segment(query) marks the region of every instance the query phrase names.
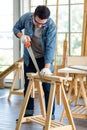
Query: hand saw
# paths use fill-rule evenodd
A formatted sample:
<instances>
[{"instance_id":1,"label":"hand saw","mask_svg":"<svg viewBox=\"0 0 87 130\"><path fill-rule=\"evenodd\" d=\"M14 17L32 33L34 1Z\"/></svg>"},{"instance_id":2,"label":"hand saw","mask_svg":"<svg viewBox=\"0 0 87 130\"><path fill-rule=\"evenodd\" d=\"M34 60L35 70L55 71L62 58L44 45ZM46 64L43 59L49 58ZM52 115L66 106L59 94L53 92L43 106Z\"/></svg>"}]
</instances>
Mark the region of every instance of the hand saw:
<instances>
[{"instance_id":1,"label":"hand saw","mask_svg":"<svg viewBox=\"0 0 87 130\"><path fill-rule=\"evenodd\" d=\"M32 49L31 46L31 44L28 37L26 37L28 42L25 44L25 47L27 47L27 49L31 58L33 63L35 67L37 72L38 72L39 76L40 77L41 77L39 68L36 60Z\"/></svg>"}]
</instances>

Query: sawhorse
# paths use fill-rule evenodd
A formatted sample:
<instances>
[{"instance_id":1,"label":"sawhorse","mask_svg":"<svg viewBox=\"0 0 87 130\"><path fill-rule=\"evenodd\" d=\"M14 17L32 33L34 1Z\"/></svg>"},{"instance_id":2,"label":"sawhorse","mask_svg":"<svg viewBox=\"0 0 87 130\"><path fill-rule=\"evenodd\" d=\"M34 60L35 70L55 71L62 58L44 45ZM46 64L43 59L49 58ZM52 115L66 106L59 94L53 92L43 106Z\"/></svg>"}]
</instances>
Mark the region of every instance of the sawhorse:
<instances>
[{"instance_id":1,"label":"sawhorse","mask_svg":"<svg viewBox=\"0 0 87 130\"><path fill-rule=\"evenodd\" d=\"M34 122L43 126L44 128L44 130L67 130L65 129L70 130L76 130L72 116L69 106L65 92L63 84L64 79L62 77L54 76L44 76L46 75L42 76L42 78L40 82L40 80L39 76L36 74L32 73L28 73L27 75L30 81L29 82L28 87L23 103L19 116L18 123L17 121L16 129L14 130L20 130L21 128L22 123L29 122ZM62 97L62 101L63 101L66 112L67 117L69 122L69 125L66 125L60 122L55 121L51 120L52 109L53 107L53 103L55 95L57 88L56 90L57 85L56 85L57 83L60 84L61 91L62 95L63 96L59 97L60 98ZM34 81L38 81L39 82L39 86L37 87L38 95L40 103L41 115L32 116L28 117L24 117L25 112L28 101L31 94L31 93L33 86ZM48 105L47 114L46 113L44 103L43 92L42 88L41 83L42 80L44 82L51 83L51 87L50 92Z\"/></svg>"},{"instance_id":2,"label":"sawhorse","mask_svg":"<svg viewBox=\"0 0 87 130\"><path fill-rule=\"evenodd\" d=\"M63 68L59 70L61 73L65 73L66 75L66 82L68 82L68 78L69 76L72 77L72 81L70 85L69 92L68 90L67 98L70 106L72 102L75 102L74 106L71 108L71 110L73 118L76 118L87 119L87 96L86 92L87 88L86 89L87 83L87 66L81 65L73 65L75 66L71 66ZM62 115L60 121L62 121L65 116L66 118L66 113L65 108L62 113ZM80 97L82 97L84 103L80 102ZM75 91L73 95L72 94L73 88Z\"/></svg>"},{"instance_id":3,"label":"sawhorse","mask_svg":"<svg viewBox=\"0 0 87 130\"><path fill-rule=\"evenodd\" d=\"M14 77L11 88L9 94L8 99L10 102L11 95L14 94L19 95L23 95L24 91L23 93L23 89L15 90L14 91L14 86L16 82L17 79L21 79L20 78L21 71L23 73L23 62L16 62L15 65L15 72ZM21 75L23 76L23 74Z\"/></svg>"}]
</instances>

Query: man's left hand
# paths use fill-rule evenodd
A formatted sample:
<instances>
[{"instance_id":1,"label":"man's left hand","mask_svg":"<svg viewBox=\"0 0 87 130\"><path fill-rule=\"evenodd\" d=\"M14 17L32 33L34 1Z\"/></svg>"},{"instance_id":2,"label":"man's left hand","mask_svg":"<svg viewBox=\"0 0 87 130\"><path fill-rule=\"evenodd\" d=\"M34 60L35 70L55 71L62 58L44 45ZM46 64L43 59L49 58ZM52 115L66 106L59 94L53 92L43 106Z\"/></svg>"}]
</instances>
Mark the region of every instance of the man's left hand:
<instances>
[{"instance_id":1,"label":"man's left hand","mask_svg":"<svg viewBox=\"0 0 87 130\"><path fill-rule=\"evenodd\" d=\"M41 75L51 75L52 73L49 68L43 68L40 72Z\"/></svg>"}]
</instances>

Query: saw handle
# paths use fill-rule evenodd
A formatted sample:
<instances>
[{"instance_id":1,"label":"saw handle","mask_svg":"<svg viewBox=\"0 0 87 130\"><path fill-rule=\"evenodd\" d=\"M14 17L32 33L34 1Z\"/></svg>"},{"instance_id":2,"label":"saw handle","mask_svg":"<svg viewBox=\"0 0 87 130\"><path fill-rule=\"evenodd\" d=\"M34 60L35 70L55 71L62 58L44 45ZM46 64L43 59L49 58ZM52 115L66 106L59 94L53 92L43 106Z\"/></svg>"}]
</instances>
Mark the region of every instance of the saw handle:
<instances>
[{"instance_id":1,"label":"saw handle","mask_svg":"<svg viewBox=\"0 0 87 130\"><path fill-rule=\"evenodd\" d=\"M24 45L27 49L28 48L31 46L30 39L27 37L29 36L26 37L27 41Z\"/></svg>"}]
</instances>

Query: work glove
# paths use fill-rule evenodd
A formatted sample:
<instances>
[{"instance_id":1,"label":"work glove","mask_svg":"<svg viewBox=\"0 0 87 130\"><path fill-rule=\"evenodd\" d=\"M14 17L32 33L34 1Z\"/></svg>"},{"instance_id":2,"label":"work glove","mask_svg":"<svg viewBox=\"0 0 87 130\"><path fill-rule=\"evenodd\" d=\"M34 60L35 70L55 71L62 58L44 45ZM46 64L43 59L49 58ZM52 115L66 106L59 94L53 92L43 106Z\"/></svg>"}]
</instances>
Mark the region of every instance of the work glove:
<instances>
[{"instance_id":1,"label":"work glove","mask_svg":"<svg viewBox=\"0 0 87 130\"><path fill-rule=\"evenodd\" d=\"M26 35L22 35L21 37L21 41L24 45L27 49L30 45L30 41L31 41L30 37Z\"/></svg>"},{"instance_id":2,"label":"work glove","mask_svg":"<svg viewBox=\"0 0 87 130\"><path fill-rule=\"evenodd\" d=\"M41 75L51 75L52 74L49 68L43 68L40 72Z\"/></svg>"}]
</instances>

